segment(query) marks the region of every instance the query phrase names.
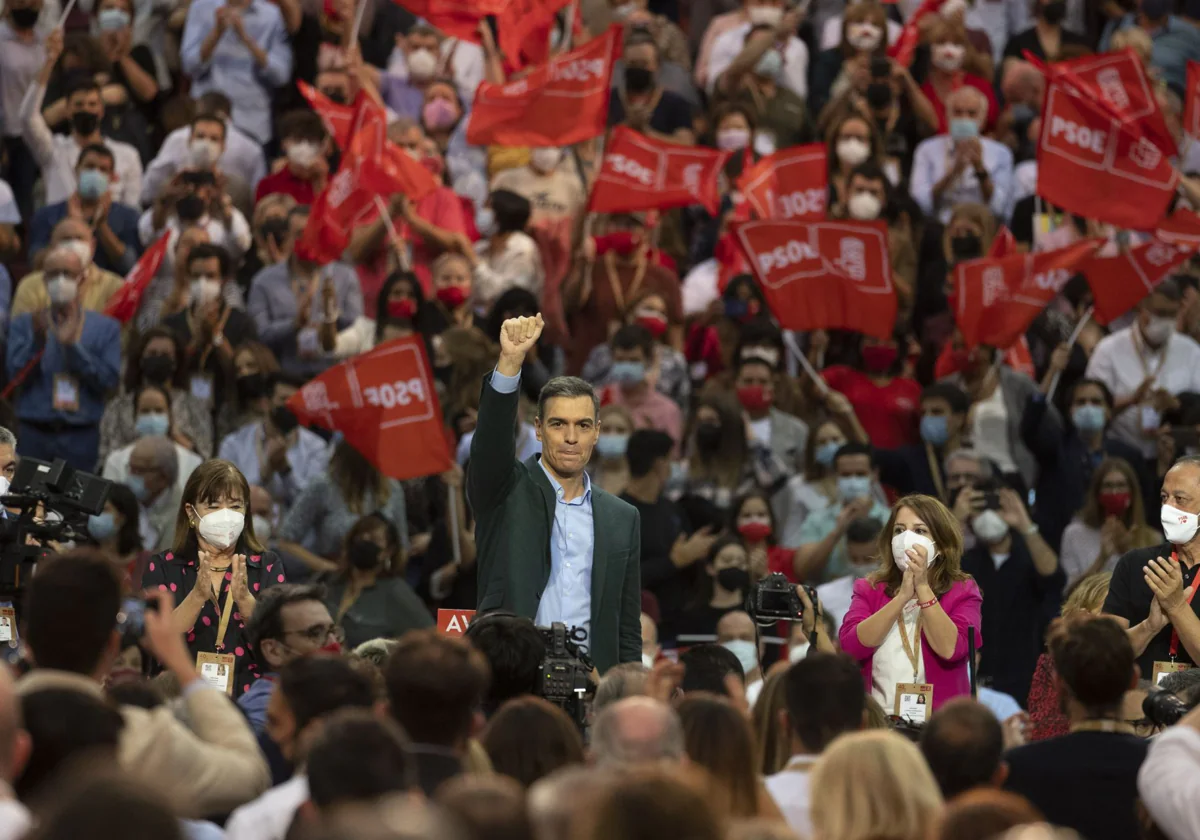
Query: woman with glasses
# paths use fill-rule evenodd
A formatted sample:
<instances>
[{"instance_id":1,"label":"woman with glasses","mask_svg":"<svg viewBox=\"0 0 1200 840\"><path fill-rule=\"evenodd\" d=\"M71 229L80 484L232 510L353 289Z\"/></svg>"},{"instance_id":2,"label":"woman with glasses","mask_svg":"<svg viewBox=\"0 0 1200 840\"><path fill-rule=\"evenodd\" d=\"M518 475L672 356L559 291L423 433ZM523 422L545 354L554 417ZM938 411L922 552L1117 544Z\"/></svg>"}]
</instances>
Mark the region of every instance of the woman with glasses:
<instances>
[{"instance_id":1,"label":"woman with glasses","mask_svg":"<svg viewBox=\"0 0 1200 840\"><path fill-rule=\"evenodd\" d=\"M346 534L343 549L338 559L339 568L325 577L326 596L325 603L334 619L344 630L346 646L352 648L376 638L398 638L408 631L432 626L434 622L428 609L403 578L405 559L396 525L379 513L373 513L358 520Z\"/></svg>"}]
</instances>

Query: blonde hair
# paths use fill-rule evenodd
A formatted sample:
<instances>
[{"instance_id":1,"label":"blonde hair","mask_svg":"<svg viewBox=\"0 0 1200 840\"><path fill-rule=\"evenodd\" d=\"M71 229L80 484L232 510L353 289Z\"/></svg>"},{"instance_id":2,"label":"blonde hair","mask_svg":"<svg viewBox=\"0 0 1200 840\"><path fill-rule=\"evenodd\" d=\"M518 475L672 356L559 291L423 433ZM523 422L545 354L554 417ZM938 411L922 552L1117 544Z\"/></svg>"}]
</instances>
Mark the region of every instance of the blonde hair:
<instances>
[{"instance_id":1,"label":"blonde hair","mask_svg":"<svg viewBox=\"0 0 1200 840\"><path fill-rule=\"evenodd\" d=\"M1102 607L1107 596L1112 576L1111 572L1102 572L1093 574L1081 579L1072 590L1066 599L1061 610L1061 616L1065 618L1084 613L1094 613Z\"/></svg>"},{"instance_id":2,"label":"blonde hair","mask_svg":"<svg viewBox=\"0 0 1200 840\"><path fill-rule=\"evenodd\" d=\"M890 730L870 730L839 736L824 752L812 771L811 783L812 823L816 840L923 840L930 836L944 801L933 775L916 745Z\"/></svg>"}]
</instances>

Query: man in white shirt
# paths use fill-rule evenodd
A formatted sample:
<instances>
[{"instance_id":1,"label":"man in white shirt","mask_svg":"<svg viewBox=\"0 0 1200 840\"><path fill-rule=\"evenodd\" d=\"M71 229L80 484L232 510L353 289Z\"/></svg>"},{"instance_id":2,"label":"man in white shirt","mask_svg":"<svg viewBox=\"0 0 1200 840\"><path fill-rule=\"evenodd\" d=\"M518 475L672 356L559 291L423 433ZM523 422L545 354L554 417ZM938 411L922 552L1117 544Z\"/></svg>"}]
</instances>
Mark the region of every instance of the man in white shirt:
<instances>
[{"instance_id":1,"label":"man in white shirt","mask_svg":"<svg viewBox=\"0 0 1200 840\"><path fill-rule=\"evenodd\" d=\"M1200 798L1200 742L1200 708L1191 711L1174 726L1151 740L1149 749L1138 773L1138 791L1145 806L1158 829L1171 840L1192 840L1200 835L1200 808L1195 807Z\"/></svg>"},{"instance_id":2,"label":"man in white shirt","mask_svg":"<svg viewBox=\"0 0 1200 840\"><path fill-rule=\"evenodd\" d=\"M783 770L766 778L766 787L790 827L801 837L811 837L813 833L811 815L810 772L822 752L838 735L863 729L865 716L866 698L862 674L857 664L845 654L814 652L790 666L785 676L786 709L792 756Z\"/></svg>"},{"instance_id":3,"label":"man in white shirt","mask_svg":"<svg viewBox=\"0 0 1200 840\"><path fill-rule=\"evenodd\" d=\"M77 185L77 165L82 149L93 144L103 144L111 150L115 159L115 172L110 190L114 202L137 207L141 190L142 167L139 155L131 145L104 137L99 129L105 113L99 86L89 78L79 80L68 87L65 96L71 131L68 135L53 134L41 113L49 77L62 51L62 30L57 30L47 37L45 45L46 58L36 82L28 89L20 107L20 118L25 142L41 169L45 190L44 203L48 205L65 201L75 193Z\"/></svg>"},{"instance_id":4,"label":"man in white shirt","mask_svg":"<svg viewBox=\"0 0 1200 840\"><path fill-rule=\"evenodd\" d=\"M1200 391L1200 344L1188 336L1176 332L1176 321L1182 305L1182 291L1175 279L1169 278L1160 283L1140 304L1133 324L1106 337L1096 346L1088 363L1086 377L1100 381L1108 388L1114 400L1113 417L1109 433L1137 447L1148 457L1155 455L1157 434L1161 421L1161 414L1177 405L1175 396L1181 393Z\"/></svg>"},{"instance_id":5,"label":"man in white shirt","mask_svg":"<svg viewBox=\"0 0 1200 840\"><path fill-rule=\"evenodd\" d=\"M31 748L30 735L22 728L21 709L11 671L7 668L0 668L0 840L15 840L24 836L31 826L30 812L15 798L11 785L21 773L29 757Z\"/></svg>"},{"instance_id":6,"label":"man in white shirt","mask_svg":"<svg viewBox=\"0 0 1200 840\"><path fill-rule=\"evenodd\" d=\"M753 26L765 24L778 28L784 20L784 0L746 0L746 22L731 27L714 40L703 76L707 91L712 94L717 81L743 49L748 34ZM783 59L783 67L778 79L779 84L791 90L802 99L807 99L807 77L809 61L808 47L792 32L780 31L778 47Z\"/></svg>"}]
</instances>

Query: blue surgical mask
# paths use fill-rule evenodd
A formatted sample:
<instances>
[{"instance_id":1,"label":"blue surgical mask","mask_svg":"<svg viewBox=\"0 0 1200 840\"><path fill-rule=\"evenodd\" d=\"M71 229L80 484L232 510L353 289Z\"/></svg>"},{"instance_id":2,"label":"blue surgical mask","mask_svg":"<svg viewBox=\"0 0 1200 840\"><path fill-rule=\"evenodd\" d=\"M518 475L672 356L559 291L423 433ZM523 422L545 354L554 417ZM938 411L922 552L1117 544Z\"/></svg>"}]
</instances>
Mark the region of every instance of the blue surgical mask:
<instances>
[{"instance_id":1,"label":"blue surgical mask","mask_svg":"<svg viewBox=\"0 0 1200 840\"><path fill-rule=\"evenodd\" d=\"M1105 411L1102 406L1088 404L1078 406L1073 409L1071 417L1075 426L1079 431L1088 433L1100 431L1105 427L1106 421Z\"/></svg>"},{"instance_id":2,"label":"blue surgical mask","mask_svg":"<svg viewBox=\"0 0 1200 840\"><path fill-rule=\"evenodd\" d=\"M485 206L477 211L476 216L476 226L478 231L481 236L488 237L492 236L496 230L496 220L494 210L490 207Z\"/></svg>"},{"instance_id":3,"label":"blue surgical mask","mask_svg":"<svg viewBox=\"0 0 1200 840\"><path fill-rule=\"evenodd\" d=\"M1030 105L1023 103L1013 105L1010 111L1011 116L1014 123L1028 125L1038 115L1036 110Z\"/></svg>"},{"instance_id":4,"label":"blue surgical mask","mask_svg":"<svg viewBox=\"0 0 1200 840\"><path fill-rule=\"evenodd\" d=\"M748 674L757 668L759 664L756 646L754 642L747 640L731 640L720 644L735 655L742 667L744 674Z\"/></svg>"},{"instance_id":5,"label":"blue surgical mask","mask_svg":"<svg viewBox=\"0 0 1200 840\"><path fill-rule=\"evenodd\" d=\"M839 497L843 502L847 502L870 496L871 486L871 478L867 476L844 476L838 478L837 482Z\"/></svg>"},{"instance_id":6,"label":"blue surgical mask","mask_svg":"<svg viewBox=\"0 0 1200 840\"><path fill-rule=\"evenodd\" d=\"M80 172L78 186L78 191L81 198L90 201L98 200L109 190L110 184L108 176L96 169L85 169Z\"/></svg>"},{"instance_id":7,"label":"blue surgical mask","mask_svg":"<svg viewBox=\"0 0 1200 840\"><path fill-rule=\"evenodd\" d=\"M979 128L978 124L975 120L968 118L959 118L950 120L949 129L951 137L956 140L971 139L979 136Z\"/></svg>"},{"instance_id":8,"label":"blue surgical mask","mask_svg":"<svg viewBox=\"0 0 1200 840\"><path fill-rule=\"evenodd\" d=\"M755 74L763 78L772 80L777 78L782 68L782 57L778 50L769 50L760 58L755 67Z\"/></svg>"},{"instance_id":9,"label":"blue surgical mask","mask_svg":"<svg viewBox=\"0 0 1200 840\"><path fill-rule=\"evenodd\" d=\"M145 501L148 495L148 491L146 487L144 479L140 475L130 474L124 482L138 501Z\"/></svg>"},{"instance_id":10,"label":"blue surgical mask","mask_svg":"<svg viewBox=\"0 0 1200 840\"><path fill-rule=\"evenodd\" d=\"M102 542L111 538L117 531L114 514L110 512L106 511L98 515L89 516L87 529L90 536L98 542Z\"/></svg>"},{"instance_id":11,"label":"blue surgical mask","mask_svg":"<svg viewBox=\"0 0 1200 840\"><path fill-rule=\"evenodd\" d=\"M102 9L97 15L97 20L98 28L102 31L111 31L123 29L129 26L131 19L129 14L123 10L112 8Z\"/></svg>"},{"instance_id":12,"label":"blue surgical mask","mask_svg":"<svg viewBox=\"0 0 1200 840\"><path fill-rule=\"evenodd\" d=\"M949 437L947 416L941 415L937 416L931 415L921 417L920 426L920 433L922 440L934 446L942 446L947 442Z\"/></svg>"},{"instance_id":13,"label":"blue surgical mask","mask_svg":"<svg viewBox=\"0 0 1200 840\"><path fill-rule=\"evenodd\" d=\"M814 459L817 464L824 467L830 467L838 450L844 445L844 442L831 441L814 448Z\"/></svg>"},{"instance_id":14,"label":"blue surgical mask","mask_svg":"<svg viewBox=\"0 0 1200 840\"><path fill-rule=\"evenodd\" d=\"M611 375L614 382L624 385L636 385L644 381L646 374L646 367L643 362L623 361L617 361L612 364Z\"/></svg>"},{"instance_id":15,"label":"blue surgical mask","mask_svg":"<svg viewBox=\"0 0 1200 840\"><path fill-rule=\"evenodd\" d=\"M602 457L609 458L616 458L625 456L629 438L628 434L609 434L601 433L598 437L596 445L596 450Z\"/></svg>"},{"instance_id":16,"label":"blue surgical mask","mask_svg":"<svg viewBox=\"0 0 1200 840\"><path fill-rule=\"evenodd\" d=\"M135 425L136 434L140 437L147 437L164 436L168 433L170 422L169 417L165 414L142 414L137 417Z\"/></svg>"}]
</instances>

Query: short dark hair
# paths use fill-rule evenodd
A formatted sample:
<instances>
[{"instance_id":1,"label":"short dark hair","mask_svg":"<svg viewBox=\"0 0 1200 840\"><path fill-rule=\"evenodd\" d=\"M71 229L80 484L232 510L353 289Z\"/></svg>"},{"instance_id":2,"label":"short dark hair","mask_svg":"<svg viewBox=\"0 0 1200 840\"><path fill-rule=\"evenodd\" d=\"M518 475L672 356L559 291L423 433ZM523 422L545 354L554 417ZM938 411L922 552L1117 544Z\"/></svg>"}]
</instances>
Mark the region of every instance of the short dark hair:
<instances>
[{"instance_id":1,"label":"short dark hair","mask_svg":"<svg viewBox=\"0 0 1200 840\"><path fill-rule=\"evenodd\" d=\"M32 744L30 759L13 787L21 800L27 800L73 761L85 758L86 754L110 750L109 761L115 757L124 723L121 713L98 697L72 689L42 689L20 696L21 712L25 730L29 733Z\"/></svg>"},{"instance_id":2,"label":"short dark hair","mask_svg":"<svg viewBox=\"0 0 1200 840\"><path fill-rule=\"evenodd\" d=\"M957 698L948 702L935 713L921 733L920 748L942 792L944 798L948 800L967 790L987 784L995 779L1004 752L1003 733L1001 724L987 707L969 698Z\"/></svg>"},{"instance_id":3,"label":"short dark hair","mask_svg":"<svg viewBox=\"0 0 1200 840\"><path fill-rule=\"evenodd\" d=\"M594 414L597 415L600 407L600 399L593 386L585 380L572 376L559 376L551 379L543 386L539 394L538 403L538 419L545 419L546 406L549 400L557 398L571 398L585 396L592 398L594 408Z\"/></svg>"},{"instance_id":4,"label":"short dark hair","mask_svg":"<svg viewBox=\"0 0 1200 840\"><path fill-rule=\"evenodd\" d=\"M232 276L233 266L233 261L228 251L220 245L205 242L197 244L190 249L187 260L187 266L189 270L194 262L198 260L217 259L219 263L219 269L222 279L227 279Z\"/></svg>"},{"instance_id":5,"label":"short dark hair","mask_svg":"<svg viewBox=\"0 0 1200 840\"><path fill-rule=\"evenodd\" d=\"M374 686L368 677L353 668L348 661L337 656L318 655L301 657L280 668L276 690L281 692L295 719L297 730L301 729L313 720L343 708L370 708L376 700Z\"/></svg>"},{"instance_id":6,"label":"short dark hair","mask_svg":"<svg viewBox=\"0 0 1200 840\"><path fill-rule=\"evenodd\" d=\"M109 161L110 165L115 169L115 156L111 150L105 145L101 143L90 143L81 149L77 162L77 166L82 162L85 157L90 154L104 158Z\"/></svg>"},{"instance_id":7,"label":"short dark hair","mask_svg":"<svg viewBox=\"0 0 1200 840\"><path fill-rule=\"evenodd\" d=\"M254 611L246 623L244 633L249 646L257 653L261 640L281 638L284 631L282 617L283 609L288 605L309 601L324 602L326 594L324 587L318 584L282 584L268 588L258 595Z\"/></svg>"},{"instance_id":8,"label":"short dark hair","mask_svg":"<svg viewBox=\"0 0 1200 840\"><path fill-rule=\"evenodd\" d=\"M1130 688L1136 658L1127 634L1111 617L1081 613L1060 621L1051 633L1048 645L1056 672L1065 684L1071 696L1096 717L1120 708L1126 691Z\"/></svg>"},{"instance_id":9,"label":"short dark hair","mask_svg":"<svg viewBox=\"0 0 1200 840\"><path fill-rule=\"evenodd\" d=\"M921 391L920 401L924 402L931 399L943 399L950 405L951 412L955 414L965 414L969 409L970 401L965 392L957 386L947 382L938 382L928 386Z\"/></svg>"},{"instance_id":10,"label":"short dark hair","mask_svg":"<svg viewBox=\"0 0 1200 840\"><path fill-rule=\"evenodd\" d=\"M524 196L510 190L502 189L497 189L490 192L489 203L495 215L496 224L498 233L509 233L523 230L528 226L532 212L532 205L529 199Z\"/></svg>"},{"instance_id":11,"label":"short dark hair","mask_svg":"<svg viewBox=\"0 0 1200 840\"><path fill-rule=\"evenodd\" d=\"M278 122L277 134L282 139L292 139L322 143L328 136L328 132L322 119L314 112L307 110L294 110L283 115Z\"/></svg>"},{"instance_id":12,"label":"short dark hair","mask_svg":"<svg viewBox=\"0 0 1200 840\"><path fill-rule=\"evenodd\" d=\"M488 664L491 676L490 685L483 702L484 714L490 714L511 698L535 693L539 685L540 666L545 657L545 644L533 621L524 617L502 614L476 616L466 631L465 638L481 653Z\"/></svg>"},{"instance_id":13,"label":"short dark hair","mask_svg":"<svg viewBox=\"0 0 1200 840\"><path fill-rule=\"evenodd\" d=\"M584 745L574 721L560 708L540 697L527 696L514 699L504 704L491 719L480 737L480 742L491 760L494 770L515 779L526 787L564 766L584 763Z\"/></svg>"},{"instance_id":14,"label":"short dark hair","mask_svg":"<svg viewBox=\"0 0 1200 840\"><path fill-rule=\"evenodd\" d=\"M867 517L859 517L849 523L846 530L846 542L858 544L876 542L883 525L878 519Z\"/></svg>"},{"instance_id":15,"label":"short dark hair","mask_svg":"<svg viewBox=\"0 0 1200 840\"><path fill-rule=\"evenodd\" d=\"M852 169L847 180L847 186L856 176L871 181L881 181L884 186L885 192L890 193L890 181L887 175L879 164L873 160L868 159Z\"/></svg>"},{"instance_id":16,"label":"short dark hair","mask_svg":"<svg viewBox=\"0 0 1200 840\"><path fill-rule=\"evenodd\" d=\"M653 361L654 355L654 339L650 331L640 324L627 324L619 327L610 339L611 350L618 351L640 350L647 362Z\"/></svg>"},{"instance_id":17,"label":"short dark hair","mask_svg":"<svg viewBox=\"0 0 1200 840\"><path fill-rule=\"evenodd\" d=\"M723 646L716 644L702 644L691 648L679 657L679 662L686 667L680 687L684 692L703 691L728 697L728 691L725 685L725 678L732 674L737 676L740 681L745 682L745 672L737 656Z\"/></svg>"},{"instance_id":18,"label":"short dark hair","mask_svg":"<svg viewBox=\"0 0 1200 840\"><path fill-rule=\"evenodd\" d=\"M100 771L90 771L66 780L64 785L55 787L53 801L39 820L37 836L40 840L75 840L80 837L99 838L154 838L158 840L185 840L183 824L175 815L163 798L149 791L143 783L136 782L123 774L104 774Z\"/></svg>"},{"instance_id":19,"label":"short dark hair","mask_svg":"<svg viewBox=\"0 0 1200 840\"><path fill-rule=\"evenodd\" d=\"M222 134L222 140L226 140L228 131L224 120L214 114L198 113L193 119L190 126L193 128L198 124L202 122L209 123L220 126Z\"/></svg>"},{"instance_id":20,"label":"short dark hair","mask_svg":"<svg viewBox=\"0 0 1200 840\"><path fill-rule=\"evenodd\" d=\"M93 92L100 93L100 88L92 76L81 74L72 77L65 87L64 98L67 102L76 94L82 92Z\"/></svg>"},{"instance_id":21,"label":"short dark hair","mask_svg":"<svg viewBox=\"0 0 1200 840\"><path fill-rule=\"evenodd\" d=\"M820 753L839 735L861 729L867 700L861 670L855 662L845 654L815 651L789 667L784 676L785 701L791 730L809 752Z\"/></svg>"},{"instance_id":22,"label":"short dark hair","mask_svg":"<svg viewBox=\"0 0 1200 840\"><path fill-rule=\"evenodd\" d=\"M668 433L655 429L639 429L631 433L626 449L626 459L631 478L641 478L649 474L658 460L670 457L675 443Z\"/></svg>"},{"instance_id":23,"label":"short dark hair","mask_svg":"<svg viewBox=\"0 0 1200 840\"><path fill-rule=\"evenodd\" d=\"M315 739L306 764L311 801L321 809L337 804L369 801L388 794L413 789L416 783L416 768L414 758L408 749L409 737L394 722L379 718L365 710L345 709L331 716Z\"/></svg>"},{"instance_id":24,"label":"short dark hair","mask_svg":"<svg viewBox=\"0 0 1200 840\"><path fill-rule=\"evenodd\" d=\"M392 716L417 742L445 746L456 746L469 735L473 716L486 695L490 681L490 672L485 658L464 639L442 635L435 628L409 631L401 638L385 664L383 671Z\"/></svg>"},{"instance_id":25,"label":"short dark hair","mask_svg":"<svg viewBox=\"0 0 1200 840\"><path fill-rule=\"evenodd\" d=\"M220 114L227 118L232 116L232 103L228 96L218 91L210 91L200 96L196 101L196 113L214 116Z\"/></svg>"},{"instance_id":26,"label":"short dark hair","mask_svg":"<svg viewBox=\"0 0 1200 840\"><path fill-rule=\"evenodd\" d=\"M1173 277L1167 277L1161 281L1146 295L1146 299L1157 295L1165 298L1170 301L1177 303L1182 302L1183 292L1179 281Z\"/></svg>"},{"instance_id":27,"label":"short dark hair","mask_svg":"<svg viewBox=\"0 0 1200 840\"><path fill-rule=\"evenodd\" d=\"M41 560L27 590L25 606L26 640L38 667L91 675L98 667L114 633L121 602L121 583L112 563L104 554L94 549L77 549Z\"/></svg>"},{"instance_id":28,"label":"short dark hair","mask_svg":"<svg viewBox=\"0 0 1200 840\"><path fill-rule=\"evenodd\" d=\"M850 441L839 447L834 456L833 463L835 470L837 462L841 458L862 455L866 456L872 469L876 467L876 461L873 447L869 444L856 441Z\"/></svg>"},{"instance_id":29,"label":"short dark hair","mask_svg":"<svg viewBox=\"0 0 1200 840\"><path fill-rule=\"evenodd\" d=\"M1084 377L1078 380L1071 386L1069 394L1068 405L1074 401L1076 393L1079 388L1087 386L1096 387L1101 391L1102 397L1106 405L1111 411L1114 406L1114 399L1110 390L1106 383L1097 379Z\"/></svg>"}]
</instances>

